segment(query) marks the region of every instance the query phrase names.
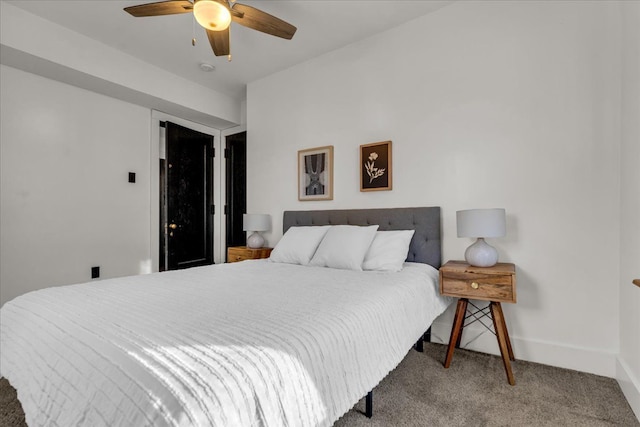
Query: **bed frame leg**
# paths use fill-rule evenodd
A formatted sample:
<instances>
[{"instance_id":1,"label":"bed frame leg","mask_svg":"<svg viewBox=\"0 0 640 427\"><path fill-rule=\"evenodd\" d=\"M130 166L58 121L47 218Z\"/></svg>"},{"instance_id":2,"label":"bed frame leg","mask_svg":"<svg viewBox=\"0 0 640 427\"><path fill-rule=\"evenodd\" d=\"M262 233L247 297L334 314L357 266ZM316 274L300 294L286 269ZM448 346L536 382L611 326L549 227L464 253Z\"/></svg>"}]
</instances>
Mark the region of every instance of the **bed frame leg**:
<instances>
[{"instance_id":1,"label":"bed frame leg","mask_svg":"<svg viewBox=\"0 0 640 427\"><path fill-rule=\"evenodd\" d=\"M424 352L424 347L423 342L431 342L431 326L420 338L416 343L415 346L416 351L420 352Z\"/></svg>"},{"instance_id":2,"label":"bed frame leg","mask_svg":"<svg viewBox=\"0 0 640 427\"><path fill-rule=\"evenodd\" d=\"M373 414L373 391L369 391L367 395L365 400L366 406L365 410L365 414L367 418L372 418Z\"/></svg>"}]
</instances>

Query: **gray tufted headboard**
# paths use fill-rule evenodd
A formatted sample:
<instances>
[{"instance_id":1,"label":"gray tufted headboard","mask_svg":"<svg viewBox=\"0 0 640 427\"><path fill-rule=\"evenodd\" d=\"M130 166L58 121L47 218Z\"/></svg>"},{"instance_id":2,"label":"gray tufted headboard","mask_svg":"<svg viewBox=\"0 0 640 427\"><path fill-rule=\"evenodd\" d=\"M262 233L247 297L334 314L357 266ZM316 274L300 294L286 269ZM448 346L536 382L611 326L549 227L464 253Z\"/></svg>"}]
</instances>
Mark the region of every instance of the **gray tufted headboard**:
<instances>
[{"instance_id":1,"label":"gray tufted headboard","mask_svg":"<svg viewBox=\"0 0 640 427\"><path fill-rule=\"evenodd\" d=\"M441 220L440 207L417 207L413 208L360 209L340 210L292 211L285 211L283 219L283 233L293 226L330 225L371 225L378 224L381 231L415 229L415 233L410 245L407 261L412 262L426 263L437 269L441 266Z\"/></svg>"}]
</instances>

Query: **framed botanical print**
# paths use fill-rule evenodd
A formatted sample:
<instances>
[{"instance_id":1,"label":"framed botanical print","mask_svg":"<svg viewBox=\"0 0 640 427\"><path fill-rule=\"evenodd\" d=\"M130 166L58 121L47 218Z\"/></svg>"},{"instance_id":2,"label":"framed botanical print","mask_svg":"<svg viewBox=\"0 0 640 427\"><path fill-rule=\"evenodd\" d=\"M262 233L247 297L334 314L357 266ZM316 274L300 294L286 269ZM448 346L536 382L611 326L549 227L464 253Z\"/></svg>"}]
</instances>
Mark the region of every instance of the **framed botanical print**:
<instances>
[{"instance_id":1,"label":"framed botanical print","mask_svg":"<svg viewBox=\"0 0 640 427\"><path fill-rule=\"evenodd\" d=\"M360 145L360 191L375 191L392 190L392 141L384 141L368 144Z\"/></svg>"},{"instance_id":2,"label":"framed botanical print","mask_svg":"<svg viewBox=\"0 0 640 427\"><path fill-rule=\"evenodd\" d=\"M298 199L301 201L324 200L333 200L333 146L326 146L298 151Z\"/></svg>"}]
</instances>

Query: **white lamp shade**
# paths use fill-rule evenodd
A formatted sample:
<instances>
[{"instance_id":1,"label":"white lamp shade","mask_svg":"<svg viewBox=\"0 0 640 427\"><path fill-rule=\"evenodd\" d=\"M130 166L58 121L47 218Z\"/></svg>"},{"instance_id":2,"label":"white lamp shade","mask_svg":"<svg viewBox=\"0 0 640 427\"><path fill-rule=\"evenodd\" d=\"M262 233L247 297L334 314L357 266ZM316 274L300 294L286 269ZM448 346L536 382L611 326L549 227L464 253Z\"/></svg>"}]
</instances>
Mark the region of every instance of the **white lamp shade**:
<instances>
[{"instance_id":1,"label":"white lamp shade","mask_svg":"<svg viewBox=\"0 0 640 427\"><path fill-rule=\"evenodd\" d=\"M266 214L243 214L243 231L266 231L270 229L271 221L270 215Z\"/></svg>"},{"instance_id":2,"label":"white lamp shade","mask_svg":"<svg viewBox=\"0 0 640 427\"><path fill-rule=\"evenodd\" d=\"M494 209L474 209L457 211L457 237L474 237L478 238L497 237L501 237L506 235L506 216L505 209L499 208Z\"/></svg>"}]
</instances>

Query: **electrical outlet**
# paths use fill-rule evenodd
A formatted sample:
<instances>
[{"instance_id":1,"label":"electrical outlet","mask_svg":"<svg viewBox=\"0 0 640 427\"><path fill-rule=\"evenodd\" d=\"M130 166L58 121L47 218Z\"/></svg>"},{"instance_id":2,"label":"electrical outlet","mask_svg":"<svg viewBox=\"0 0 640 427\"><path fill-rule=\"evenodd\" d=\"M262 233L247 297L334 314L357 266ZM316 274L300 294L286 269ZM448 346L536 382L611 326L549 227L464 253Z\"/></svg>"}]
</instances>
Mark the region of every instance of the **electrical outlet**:
<instances>
[{"instance_id":1,"label":"electrical outlet","mask_svg":"<svg viewBox=\"0 0 640 427\"><path fill-rule=\"evenodd\" d=\"M100 276L100 267L98 266L93 266L95 267L91 267L91 277L92 279L99 278Z\"/></svg>"}]
</instances>

